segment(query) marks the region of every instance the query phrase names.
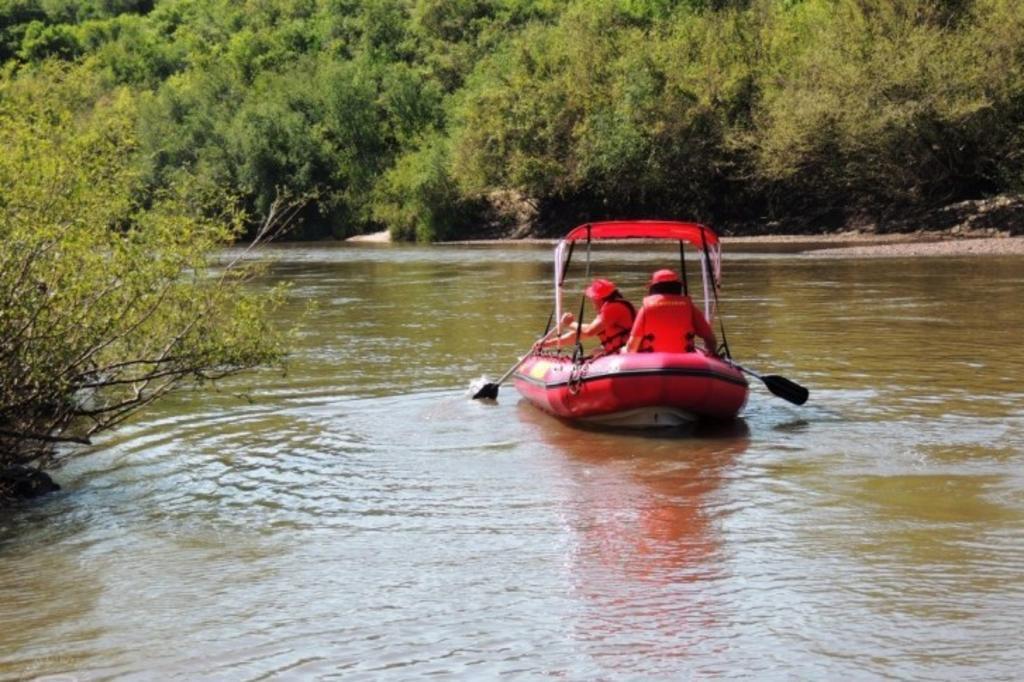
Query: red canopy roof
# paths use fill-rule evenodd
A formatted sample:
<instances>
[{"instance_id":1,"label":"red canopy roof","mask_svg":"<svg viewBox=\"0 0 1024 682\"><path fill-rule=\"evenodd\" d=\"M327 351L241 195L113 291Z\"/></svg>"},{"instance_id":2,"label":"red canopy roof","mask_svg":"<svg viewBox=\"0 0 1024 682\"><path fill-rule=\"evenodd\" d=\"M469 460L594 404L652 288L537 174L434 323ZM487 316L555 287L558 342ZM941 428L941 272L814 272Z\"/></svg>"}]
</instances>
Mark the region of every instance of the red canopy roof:
<instances>
[{"instance_id":1,"label":"red canopy roof","mask_svg":"<svg viewBox=\"0 0 1024 682\"><path fill-rule=\"evenodd\" d=\"M718 236L711 228L697 223L650 220L639 220L637 221L609 221L583 224L570 231L563 240L567 243L584 240L588 238L595 240L606 239L650 239L681 240L702 248L705 243L709 247L715 247L719 242Z\"/></svg>"}]
</instances>

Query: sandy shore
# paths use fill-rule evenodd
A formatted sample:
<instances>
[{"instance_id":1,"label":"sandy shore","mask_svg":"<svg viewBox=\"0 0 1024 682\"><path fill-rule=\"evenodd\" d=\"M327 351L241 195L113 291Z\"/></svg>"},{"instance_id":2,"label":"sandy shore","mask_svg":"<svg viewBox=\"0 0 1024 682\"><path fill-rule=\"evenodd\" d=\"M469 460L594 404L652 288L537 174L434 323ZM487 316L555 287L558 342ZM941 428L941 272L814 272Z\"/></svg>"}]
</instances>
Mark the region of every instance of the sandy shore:
<instances>
[{"instance_id":1,"label":"sandy shore","mask_svg":"<svg viewBox=\"0 0 1024 682\"><path fill-rule=\"evenodd\" d=\"M829 234L788 234L739 236L721 235L723 242L728 245L792 244L825 248L832 246L838 247L868 245L868 246L913 243L946 239L953 239L951 235L944 233L927 233L923 232L886 234L855 232L840 232ZM559 240L555 238L525 238L521 239L501 239L457 240L443 243L447 245L467 245L542 244L555 245ZM657 243L657 240L609 240L610 242L633 243ZM978 234L974 237L990 236Z\"/></svg>"},{"instance_id":2,"label":"sandy shore","mask_svg":"<svg viewBox=\"0 0 1024 682\"><path fill-rule=\"evenodd\" d=\"M894 234L882 234L849 232L826 235L785 235L724 237L723 241L727 245L790 244L802 246L800 252L817 256L857 257L912 257L990 255L1024 255L1024 238L990 230L980 230L971 232L921 232Z\"/></svg>"},{"instance_id":3,"label":"sandy shore","mask_svg":"<svg viewBox=\"0 0 1024 682\"><path fill-rule=\"evenodd\" d=\"M1024 255L1024 237L992 236L988 233L972 234L926 233L888 234L855 233L848 232L824 235L775 235L722 237L726 249L740 245L793 245L795 253L830 256L899 257L977 255ZM446 242L451 245L555 244L556 239L524 239L520 240L483 240Z\"/></svg>"},{"instance_id":4,"label":"sandy shore","mask_svg":"<svg viewBox=\"0 0 1024 682\"><path fill-rule=\"evenodd\" d=\"M996 255L1024 255L1024 237L1013 237L1002 234L993 237L990 231L981 231L974 233L947 233L921 232L898 234L883 234L848 232L824 235L772 235L723 237L726 246L788 244L793 245L796 252L818 256L901 257ZM474 246L528 244L555 245L556 239L529 238L515 239L462 240L443 243L449 246ZM392 242L388 231L350 237L347 242L382 244Z\"/></svg>"},{"instance_id":5,"label":"sandy shore","mask_svg":"<svg viewBox=\"0 0 1024 682\"><path fill-rule=\"evenodd\" d=\"M390 243L391 241L390 233L386 230L378 232L350 237L345 240L346 242L369 243Z\"/></svg>"},{"instance_id":6,"label":"sandy shore","mask_svg":"<svg viewBox=\"0 0 1024 682\"><path fill-rule=\"evenodd\" d=\"M935 241L913 241L898 243L855 245L836 248L814 249L813 255L844 257L925 257L929 256L1024 255L1024 237L987 237L983 238L960 238Z\"/></svg>"}]
</instances>

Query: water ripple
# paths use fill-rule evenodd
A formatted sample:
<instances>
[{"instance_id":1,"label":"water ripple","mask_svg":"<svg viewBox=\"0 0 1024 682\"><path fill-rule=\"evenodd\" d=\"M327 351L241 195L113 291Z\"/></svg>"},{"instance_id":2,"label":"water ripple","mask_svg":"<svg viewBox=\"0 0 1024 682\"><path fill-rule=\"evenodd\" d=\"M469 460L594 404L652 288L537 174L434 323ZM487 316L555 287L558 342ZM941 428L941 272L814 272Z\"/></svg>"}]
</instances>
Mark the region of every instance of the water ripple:
<instances>
[{"instance_id":1,"label":"water ripple","mask_svg":"<svg viewBox=\"0 0 1024 682\"><path fill-rule=\"evenodd\" d=\"M502 387L498 405L470 401L463 388L474 377L499 375L526 348L549 311L550 249L325 249L285 248L273 275L297 279L284 323L311 299L320 302L300 334L286 373L262 372L224 382L218 390L173 398L111 436L57 474L65 491L0 518L0 678L69 673L84 679L364 679L540 677L579 679L793 678L1012 679L1019 668L1019 615L1023 613L1024 403L1013 330L1020 328L1019 267L996 263L988 271L991 314L974 315L952 286L977 287L982 274L957 263L894 272L890 264L753 255L729 265L723 307L737 358L759 370L787 376L810 387L812 400L801 409L773 397L756 381L743 419L729 427L654 438L576 429L522 404L511 386ZM595 262L619 272L622 287L639 292L656 251L644 248ZM987 344L968 348L957 320L972 320Z\"/></svg>"}]
</instances>

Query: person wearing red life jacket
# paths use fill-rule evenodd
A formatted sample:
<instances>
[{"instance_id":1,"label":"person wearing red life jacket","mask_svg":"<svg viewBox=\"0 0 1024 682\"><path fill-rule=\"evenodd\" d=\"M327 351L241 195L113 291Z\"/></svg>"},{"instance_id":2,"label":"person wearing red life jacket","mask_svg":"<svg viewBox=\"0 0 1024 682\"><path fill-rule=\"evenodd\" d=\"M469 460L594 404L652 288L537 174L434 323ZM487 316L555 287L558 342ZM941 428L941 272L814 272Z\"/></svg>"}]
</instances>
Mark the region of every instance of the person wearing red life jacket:
<instances>
[{"instance_id":1,"label":"person wearing red life jacket","mask_svg":"<svg viewBox=\"0 0 1024 682\"><path fill-rule=\"evenodd\" d=\"M696 352L695 337L700 336L709 352L717 356L717 342L713 331L704 315L688 296L682 294L682 283L676 271L665 269L654 273L649 283L649 295L644 298L643 305L637 316L624 352Z\"/></svg>"},{"instance_id":2,"label":"person wearing red life jacket","mask_svg":"<svg viewBox=\"0 0 1024 682\"><path fill-rule=\"evenodd\" d=\"M604 279L595 279L584 292L598 314L589 324L583 324L579 332L581 338L598 337L604 354L617 352L624 346L632 328L636 315L635 308L622 295L612 281ZM569 330L558 337L539 343L537 347L548 347L575 340L580 324L575 321L572 313L566 311L561 320L561 325Z\"/></svg>"}]
</instances>

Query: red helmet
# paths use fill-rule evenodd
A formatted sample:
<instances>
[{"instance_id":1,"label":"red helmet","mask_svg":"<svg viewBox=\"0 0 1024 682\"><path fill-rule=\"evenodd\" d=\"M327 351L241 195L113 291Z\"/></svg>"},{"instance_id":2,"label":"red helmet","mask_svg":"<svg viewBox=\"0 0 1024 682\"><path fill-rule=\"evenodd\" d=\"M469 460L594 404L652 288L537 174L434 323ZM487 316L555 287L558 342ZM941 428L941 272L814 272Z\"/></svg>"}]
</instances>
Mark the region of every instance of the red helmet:
<instances>
[{"instance_id":1,"label":"red helmet","mask_svg":"<svg viewBox=\"0 0 1024 682\"><path fill-rule=\"evenodd\" d=\"M585 289L585 295L594 302L599 302L604 300L616 291L617 287L611 281L604 279L596 279Z\"/></svg>"},{"instance_id":2,"label":"red helmet","mask_svg":"<svg viewBox=\"0 0 1024 682\"><path fill-rule=\"evenodd\" d=\"M663 269L654 272L648 285L649 286L659 283L674 282L681 283L680 277L674 270L668 269Z\"/></svg>"}]
</instances>

